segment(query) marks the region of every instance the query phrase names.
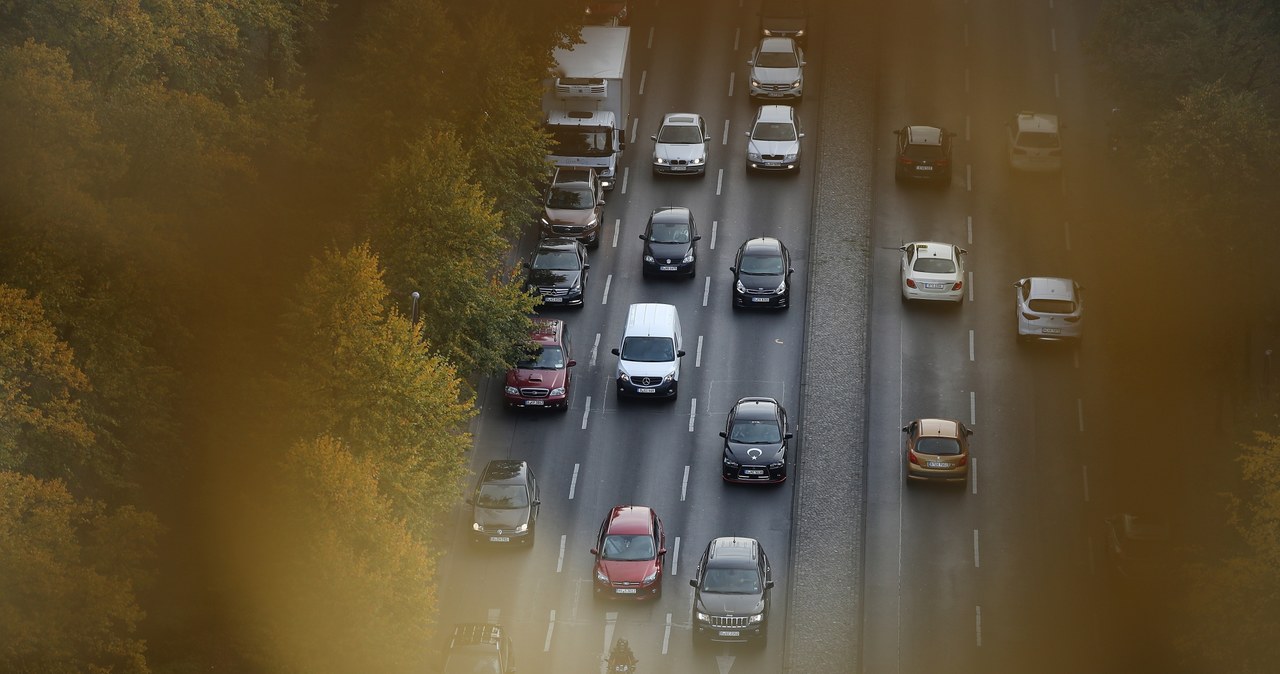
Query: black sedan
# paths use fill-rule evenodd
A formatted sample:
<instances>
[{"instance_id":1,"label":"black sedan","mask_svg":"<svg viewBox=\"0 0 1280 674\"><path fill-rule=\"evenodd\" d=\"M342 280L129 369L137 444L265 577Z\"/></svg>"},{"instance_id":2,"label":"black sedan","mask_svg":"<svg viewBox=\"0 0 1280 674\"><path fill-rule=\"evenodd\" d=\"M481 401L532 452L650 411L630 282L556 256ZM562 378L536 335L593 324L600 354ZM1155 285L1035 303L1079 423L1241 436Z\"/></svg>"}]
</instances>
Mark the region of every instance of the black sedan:
<instances>
[{"instance_id":1,"label":"black sedan","mask_svg":"<svg viewBox=\"0 0 1280 674\"><path fill-rule=\"evenodd\" d=\"M582 305L589 266L586 248L579 240L564 238L547 238L541 240L525 265L527 272L526 286L541 295L544 305Z\"/></svg>"},{"instance_id":2,"label":"black sedan","mask_svg":"<svg viewBox=\"0 0 1280 674\"><path fill-rule=\"evenodd\" d=\"M642 268L644 276L657 275L678 275L692 277L696 275L696 242L701 238L697 233L695 220L688 208L680 207L665 207L656 209L651 213L644 233L638 237L645 242L642 261Z\"/></svg>"},{"instance_id":3,"label":"black sedan","mask_svg":"<svg viewBox=\"0 0 1280 674\"><path fill-rule=\"evenodd\" d=\"M790 278L793 271L788 250L778 239L770 237L758 237L744 242L736 254L735 264L729 268L734 274L733 307L788 308L790 304Z\"/></svg>"},{"instance_id":4,"label":"black sedan","mask_svg":"<svg viewBox=\"0 0 1280 674\"><path fill-rule=\"evenodd\" d=\"M794 436L787 429L787 413L776 399L765 397L746 397L737 401L727 416L725 430L720 432L723 442L722 476L725 481L746 483L750 482L779 483L787 479L787 441Z\"/></svg>"}]
</instances>

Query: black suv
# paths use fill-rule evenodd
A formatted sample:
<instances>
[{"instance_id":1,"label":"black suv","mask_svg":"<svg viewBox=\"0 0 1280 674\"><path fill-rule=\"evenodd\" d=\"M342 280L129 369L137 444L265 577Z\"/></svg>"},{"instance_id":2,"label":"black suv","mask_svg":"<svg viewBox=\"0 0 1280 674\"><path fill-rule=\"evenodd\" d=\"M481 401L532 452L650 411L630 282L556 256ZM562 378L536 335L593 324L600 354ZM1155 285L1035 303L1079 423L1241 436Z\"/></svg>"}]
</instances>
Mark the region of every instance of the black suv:
<instances>
[{"instance_id":1,"label":"black suv","mask_svg":"<svg viewBox=\"0 0 1280 674\"><path fill-rule=\"evenodd\" d=\"M895 180L917 179L935 181L942 185L947 185L951 182L952 170L952 139L956 134L939 127L912 125L894 131L897 139L895 170Z\"/></svg>"},{"instance_id":2,"label":"black suv","mask_svg":"<svg viewBox=\"0 0 1280 674\"><path fill-rule=\"evenodd\" d=\"M449 644L442 674L474 674L478 672L489 674L514 674L516 670L511 642L504 629L500 625L489 623L455 624Z\"/></svg>"},{"instance_id":3,"label":"black suv","mask_svg":"<svg viewBox=\"0 0 1280 674\"><path fill-rule=\"evenodd\" d=\"M540 295L544 305L582 305L589 266L587 249L577 240L566 238L547 238L541 240L525 265L527 272L526 287Z\"/></svg>"},{"instance_id":4,"label":"black suv","mask_svg":"<svg viewBox=\"0 0 1280 674\"><path fill-rule=\"evenodd\" d=\"M808 30L808 15L805 0L764 0L759 14L760 37L790 37L801 43L805 41Z\"/></svg>"},{"instance_id":5,"label":"black suv","mask_svg":"<svg viewBox=\"0 0 1280 674\"><path fill-rule=\"evenodd\" d=\"M694 217L687 207L663 207L654 210L649 217L644 233L638 237L645 242L642 260L642 272L644 276L659 275L683 275L691 278L696 275L696 242L702 238L698 235Z\"/></svg>"},{"instance_id":6,"label":"black suv","mask_svg":"<svg viewBox=\"0 0 1280 674\"><path fill-rule=\"evenodd\" d=\"M531 547L534 541L540 501L539 487L533 472L524 460L490 460L480 476L473 493L466 500L473 505L472 539L478 543L506 544L521 543Z\"/></svg>"},{"instance_id":7,"label":"black suv","mask_svg":"<svg viewBox=\"0 0 1280 674\"><path fill-rule=\"evenodd\" d=\"M770 590L773 586L770 564L759 542L753 538L724 537L711 540L702 556L690 584L695 588L692 621L694 639L705 638L715 641L741 642L755 640L762 645L767 641L767 628Z\"/></svg>"},{"instance_id":8,"label":"black suv","mask_svg":"<svg viewBox=\"0 0 1280 674\"><path fill-rule=\"evenodd\" d=\"M765 397L746 397L737 401L727 416L725 429L719 433L724 439L722 461L722 479L731 482L752 482L779 483L787 479L787 441L794 436L787 429L787 417L785 409L776 399Z\"/></svg>"}]
</instances>

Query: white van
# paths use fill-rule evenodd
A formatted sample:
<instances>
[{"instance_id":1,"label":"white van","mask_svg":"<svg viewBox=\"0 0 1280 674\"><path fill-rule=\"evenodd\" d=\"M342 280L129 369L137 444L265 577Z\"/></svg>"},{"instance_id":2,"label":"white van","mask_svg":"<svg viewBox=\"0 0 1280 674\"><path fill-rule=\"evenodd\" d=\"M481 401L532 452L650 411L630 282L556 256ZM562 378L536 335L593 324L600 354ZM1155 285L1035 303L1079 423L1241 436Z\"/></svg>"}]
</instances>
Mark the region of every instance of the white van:
<instances>
[{"instance_id":1,"label":"white van","mask_svg":"<svg viewBox=\"0 0 1280 674\"><path fill-rule=\"evenodd\" d=\"M674 399L677 395L680 370L680 358L685 355L678 314L675 306L669 304L639 303L630 305L625 331L619 347L610 351L619 357L616 371L617 395Z\"/></svg>"}]
</instances>

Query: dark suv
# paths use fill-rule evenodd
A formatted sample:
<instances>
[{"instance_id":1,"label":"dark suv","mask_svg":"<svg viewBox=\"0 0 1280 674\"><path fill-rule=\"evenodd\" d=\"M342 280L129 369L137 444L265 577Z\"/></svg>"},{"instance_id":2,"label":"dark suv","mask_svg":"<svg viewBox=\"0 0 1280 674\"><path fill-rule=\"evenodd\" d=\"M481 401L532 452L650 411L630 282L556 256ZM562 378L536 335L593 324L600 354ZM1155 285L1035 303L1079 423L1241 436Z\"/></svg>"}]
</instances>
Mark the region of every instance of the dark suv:
<instances>
[{"instance_id":1,"label":"dark suv","mask_svg":"<svg viewBox=\"0 0 1280 674\"><path fill-rule=\"evenodd\" d=\"M766 641L770 590L773 586L770 564L759 542L753 538L724 537L714 539L709 543L698 564L690 584L695 588L692 621L694 639L705 638L715 641L739 642L756 640L763 645Z\"/></svg>"},{"instance_id":2,"label":"dark suv","mask_svg":"<svg viewBox=\"0 0 1280 674\"><path fill-rule=\"evenodd\" d=\"M468 623L455 625L448 647L442 674L514 674L516 670L514 659L512 644L504 629L500 625L489 623Z\"/></svg>"},{"instance_id":3,"label":"dark suv","mask_svg":"<svg viewBox=\"0 0 1280 674\"><path fill-rule=\"evenodd\" d=\"M560 319L534 318L527 351L505 375L504 399L508 407L515 408L523 407L552 408L563 411L567 410L572 380L571 368L577 364L571 356L569 336L566 322Z\"/></svg>"},{"instance_id":4,"label":"dark suv","mask_svg":"<svg viewBox=\"0 0 1280 674\"><path fill-rule=\"evenodd\" d=\"M895 170L895 180L917 179L935 181L942 185L950 184L952 173L952 139L956 134L939 127L912 125L894 131L897 139Z\"/></svg>"},{"instance_id":5,"label":"dark suv","mask_svg":"<svg viewBox=\"0 0 1280 674\"><path fill-rule=\"evenodd\" d=\"M527 462L519 460L490 460L482 472L473 493L466 499L473 507L472 535L475 543L508 544L524 544L531 548L534 541L540 502L538 483Z\"/></svg>"},{"instance_id":6,"label":"dark suv","mask_svg":"<svg viewBox=\"0 0 1280 674\"><path fill-rule=\"evenodd\" d=\"M584 292L589 266L587 249L580 241L567 238L547 238L541 240L524 265L527 271L526 288L539 294L545 306L562 305L579 306L584 303Z\"/></svg>"},{"instance_id":7,"label":"dark suv","mask_svg":"<svg viewBox=\"0 0 1280 674\"><path fill-rule=\"evenodd\" d=\"M598 245L600 224L605 204L602 184L593 168L561 167L556 169L553 180L547 191L544 203L544 214L541 220L541 230L545 236L573 237L590 246Z\"/></svg>"}]
</instances>

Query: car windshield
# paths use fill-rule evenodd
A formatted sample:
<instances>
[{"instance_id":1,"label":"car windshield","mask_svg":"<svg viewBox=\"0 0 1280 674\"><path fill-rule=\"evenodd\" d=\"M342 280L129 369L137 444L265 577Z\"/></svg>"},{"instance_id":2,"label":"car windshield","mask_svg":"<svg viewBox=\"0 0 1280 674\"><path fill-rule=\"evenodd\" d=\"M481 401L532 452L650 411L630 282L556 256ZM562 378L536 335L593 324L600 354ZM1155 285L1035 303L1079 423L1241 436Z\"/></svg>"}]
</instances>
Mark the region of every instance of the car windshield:
<instances>
[{"instance_id":1,"label":"car windshield","mask_svg":"<svg viewBox=\"0 0 1280 674\"><path fill-rule=\"evenodd\" d=\"M501 674L500 666L498 657L492 653L481 653L457 652L450 655L442 674Z\"/></svg>"},{"instance_id":2,"label":"car windshield","mask_svg":"<svg viewBox=\"0 0 1280 674\"><path fill-rule=\"evenodd\" d=\"M658 135L657 142L671 144L699 144L704 142L704 138L699 128L693 125L664 125L660 130Z\"/></svg>"},{"instance_id":3,"label":"car windshield","mask_svg":"<svg viewBox=\"0 0 1280 674\"><path fill-rule=\"evenodd\" d=\"M648 240L652 243L677 244L685 244L690 242L690 235L688 225L680 223L666 223L656 222L651 224L651 233Z\"/></svg>"},{"instance_id":4,"label":"car windshield","mask_svg":"<svg viewBox=\"0 0 1280 674\"><path fill-rule=\"evenodd\" d=\"M756 60L756 66L764 68L796 68L799 64L796 54L793 52L780 52L768 51L759 53Z\"/></svg>"},{"instance_id":5,"label":"car windshield","mask_svg":"<svg viewBox=\"0 0 1280 674\"><path fill-rule=\"evenodd\" d=\"M706 592L728 594L757 594L761 591L758 573L754 568L710 568L705 571L701 586L702 591Z\"/></svg>"},{"instance_id":6,"label":"car windshield","mask_svg":"<svg viewBox=\"0 0 1280 674\"><path fill-rule=\"evenodd\" d=\"M759 141L793 141L797 139L797 136L794 125L788 122L760 122L755 125L752 134L752 139Z\"/></svg>"},{"instance_id":7,"label":"car windshield","mask_svg":"<svg viewBox=\"0 0 1280 674\"><path fill-rule=\"evenodd\" d=\"M657 337L634 336L625 338L620 353L621 359L636 362L668 362L676 359L673 341L670 337Z\"/></svg>"},{"instance_id":8,"label":"car windshield","mask_svg":"<svg viewBox=\"0 0 1280 674\"><path fill-rule=\"evenodd\" d=\"M579 269L580 262L577 255L571 251L544 251L537 254L532 263L532 268L536 270L575 270Z\"/></svg>"},{"instance_id":9,"label":"car windshield","mask_svg":"<svg viewBox=\"0 0 1280 674\"><path fill-rule=\"evenodd\" d=\"M778 425L774 421L756 420L745 420L737 419L733 424L728 437L729 441L748 444L768 444L781 442L782 438Z\"/></svg>"},{"instance_id":10,"label":"car windshield","mask_svg":"<svg viewBox=\"0 0 1280 674\"><path fill-rule=\"evenodd\" d=\"M499 509L523 508L529 506L528 492L523 485L493 484L484 484L480 488L475 501L476 507Z\"/></svg>"},{"instance_id":11,"label":"car windshield","mask_svg":"<svg viewBox=\"0 0 1280 674\"><path fill-rule=\"evenodd\" d=\"M1075 302L1068 300L1036 298L1029 301L1027 305L1030 310L1041 313L1058 314L1069 314L1074 312L1076 308Z\"/></svg>"},{"instance_id":12,"label":"car windshield","mask_svg":"<svg viewBox=\"0 0 1280 674\"><path fill-rule=\"evenodd\" d=\"M1059 147L1059 138L1056 133L1034 132L1027 131L1019 134L1017 140L1016 145L1024 148L1033 148L1050 149Z\"/></svg>"},{"instance_id":13,"label":"car windshield","mask_svg":"<svg viewBox=\"0 0 1280 674\"><path fill-rule=\"evenodd\" d=\"M571 188L561 187L553 187L549 192L546 202L547 208L564 209L591 209L594 205L594 197L590 189L586 187L575 187Z\"/></svg>"},{"instance_id":14,"label":"car windshield","mask_svg":"<svg viewBox=\"0 0 1280 674\"><path fill-rule=\"evenodd\" d=\"M554 144L553 154L570 157L603 157L608 156L612 153L609 141L609 133L605 132L585 131L566 129L554 125L549 127Z\"/></svg>"},{"instance_id":15,"label":"car windshield","mask_svg":"<svg viewBox=\"0 0 1280 674\"><path fill-rule=\"evenodd\" d=\"M543 347L535 347L535 351L525 358L518 361L516 367L522 369L543 369L556 370L564 368L563 350L558 346L545 346Z\"/></svg>"},{"instance_id":16,"label":"car windshield","mask_svg":"<svg viewBox=\"0 0 1280 674\"><path fill-rule=\"evenodd\" d=\"M600 551L602 559L620 561L632 561L651 560L656 558L656 551L653 537L646 534L640 535L625 535L615 534L606 536Z\"/></svg>"},{"instance_id":17,"label":"car windshield","mask_svg":"<svg viewBox=\"0 0 1280 674\"><path fill-rule=\"evenodd\" d=\"M917 453L939 456L955 456L961 454L961 448L959 442L953 438L929 437L923 437L917 441L915 449Z\"/></svg>"},{"instance_id":18,"label":"car windshield","mask_svg":"<svg viewBox=\"0 0 1280 674\"><path fill-rule=\"evenodd\" d=\"M926 273L951 274L956 272L956 266L953 260L944 258L924 257L917 258L912 268L914 271Z\"/></svg>"},{"instance_id":19,"label":"car windshield","mask_svg":"<svg viewBox=\"0 0 1280 674\"><path fill-rule=\"evenodd\" d=\"M935 160L944 158L944 153L941 145L924 145L910 144L905 147L905 156L910 159L917 160Z\"/></svg>"},{"instance_id":20,"label":"car windshield","mask_svg":"<svg viewBox=\"0 0 1280 674\"><path fill-rule=\"evenodd\" d=\"M739 273L750 275L781 275L784 271L782 257L775 255L744 255L739 266Z\"/></svg>"}]
</instances>

